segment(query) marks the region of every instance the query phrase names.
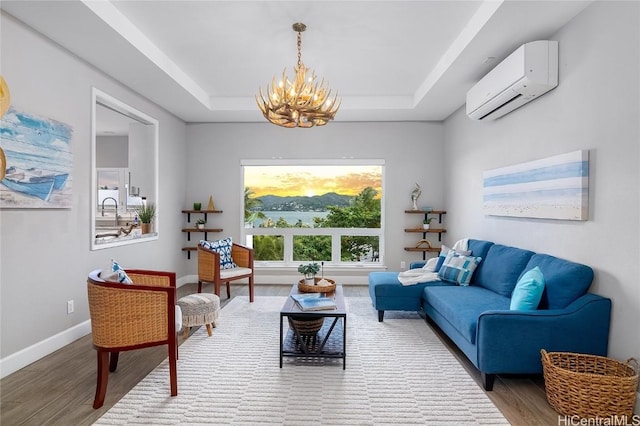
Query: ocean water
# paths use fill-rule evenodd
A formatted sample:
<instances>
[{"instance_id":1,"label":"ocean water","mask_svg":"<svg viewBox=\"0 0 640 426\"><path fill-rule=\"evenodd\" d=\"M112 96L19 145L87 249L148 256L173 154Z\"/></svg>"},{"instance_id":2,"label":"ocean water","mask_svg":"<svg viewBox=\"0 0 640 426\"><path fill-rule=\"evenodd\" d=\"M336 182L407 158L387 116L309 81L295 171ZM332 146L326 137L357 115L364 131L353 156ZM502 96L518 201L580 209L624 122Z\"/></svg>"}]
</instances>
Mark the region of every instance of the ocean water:
<instances>
[{"instance_id":1,"label":"ocean water","mask_svg":"<svg viewBox=\"0 0 640 426\"><path fill-rule=\"evenodd\" d=\"M297 211L265 211L264 213L267 218L271 218L275 223L281 218L285 219L290 225L295 225L300 219L303 224L313 227L313 217L325 218L329 212ZM254 223L254 227L259 227L263 220L258 218Z\"/></svg>"}]
</instances>

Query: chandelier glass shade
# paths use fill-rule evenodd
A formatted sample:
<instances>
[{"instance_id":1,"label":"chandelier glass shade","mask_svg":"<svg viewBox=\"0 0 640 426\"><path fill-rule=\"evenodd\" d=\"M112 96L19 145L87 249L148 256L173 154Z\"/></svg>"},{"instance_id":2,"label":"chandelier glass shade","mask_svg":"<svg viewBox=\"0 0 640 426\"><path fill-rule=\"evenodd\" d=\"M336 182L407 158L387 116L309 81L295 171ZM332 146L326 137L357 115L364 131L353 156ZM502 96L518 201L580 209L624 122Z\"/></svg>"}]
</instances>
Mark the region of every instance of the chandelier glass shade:
<instances>
[{"instance_id":1,"label":"chandelier glass shade","mask_svg":"<svg viewBox=\"0 0 640 426\"><path fill-rule=\"evenodd\" d=\"M294 77L291 81L286 74L286 67L279 81L274 75L271 85L267 85L265 97L261 87L256 97L256 101L264 117L271 123L287 128L300 127L305 128L324 125L333 120L341 102L337 94L332 97L332 93L324 79L319 81L315 73L307 68L301 61L301 32L305 31L306 27L303 23L295 23L292 28L297 32L298 61L294 69Z\"/></svg>"}]
</instances>

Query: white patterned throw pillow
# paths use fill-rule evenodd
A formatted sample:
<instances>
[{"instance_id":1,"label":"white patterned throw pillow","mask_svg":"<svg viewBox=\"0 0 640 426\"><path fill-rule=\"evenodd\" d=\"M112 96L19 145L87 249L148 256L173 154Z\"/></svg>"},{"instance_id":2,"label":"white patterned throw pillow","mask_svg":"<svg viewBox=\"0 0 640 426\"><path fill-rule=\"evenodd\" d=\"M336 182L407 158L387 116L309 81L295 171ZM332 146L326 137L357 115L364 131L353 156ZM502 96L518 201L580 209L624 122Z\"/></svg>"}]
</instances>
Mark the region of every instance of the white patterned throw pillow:
<instances>
[{"instance_id":1,"label":"white patterned throw pillow","mask_svg":"<svg viewBox=\"0 0 640 426\"><path fill-rule=\"evenodd\" d=\"M126 273L125 271L119 264L116 260L112 260L112 272L116 275L116 279L118 283L125 284L133 284L133 282Z\"/></svg>"},{"instance_id":2,"label":"white patterned throw pillow","mask_svg":"<svg viewBox=\"0 0 640 426\"><path fill-rule=\"evenodd\" d=\"M229 269L236 268L238 265L233 262L232 253L232 239L233 238L230 237L220 240L211 241L201 240L200 243L203 247L216 252L220 255L220 264L221 269Z\"/></svg>"}]
</instances>

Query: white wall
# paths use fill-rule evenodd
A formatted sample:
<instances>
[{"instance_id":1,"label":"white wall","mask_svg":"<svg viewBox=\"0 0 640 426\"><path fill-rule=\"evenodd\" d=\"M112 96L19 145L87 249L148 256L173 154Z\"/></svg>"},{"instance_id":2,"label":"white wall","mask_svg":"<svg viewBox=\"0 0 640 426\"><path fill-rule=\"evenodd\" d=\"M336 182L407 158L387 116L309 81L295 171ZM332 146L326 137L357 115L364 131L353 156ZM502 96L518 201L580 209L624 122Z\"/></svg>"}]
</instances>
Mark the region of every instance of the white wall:
<instances>
[{"instance_id":1,"label":"white wall","mask_svg":"<svg viewBox=\"0 0 640 426\"><path fill-rule=\"evenodd\" d=\"M73 126L72 147L74 156L73 173L73 200L71 209L4 209L0 211L1 242L0 289L1 375L5 375L28 360L34 360L88 331L88 307L86 291L86 278L90 270L109 266L111 258L116 258L125 266L175 271L180 276L184 275L181 251L182 238L180 209L184 206L186 181L185 124L101 73L8 15L1 12L1 28L2 74L10 88L13 106L28 113L51 118ZM161 221L160 238L156 241L90 252L90 156L91 86L96 87L160 120L160 155ZM75 313L66 315L67 299L75 301Z\"/></svg>"},{"instance_id":2,"label":"white wall","mask_svg":"<svg viewBox=\"0 0 640 426\"><path fill-rule=\"evenodd\" d=\"M461 108L445 122L445 190L451 236L479 238L542 252L590 265L595 270L595 280L591 291L614 299L610 343L610 355L623 360L632 357L640 359L640 341L637 329L640 319L639 187L639 102L640 2L595 2L550 39L559 41L560 59L559 86L539 99L493 122L479 122L469 119ZM590 150L590 190L589 221L583 222L496 217L484 216L482 208L482 171L546 157L580 149Z\"/></svg>"},{"instance_id":3,"label":"white wall","mask_svg":"<svg viewBox=\"0 0 640 426\"><path fill-rule=\"evenodd\" d=\"M309 129L284 129L265 122L252 124L191 124L187 126L188 143L188 179L187 202L201 201L204 207L210 195L214 196L216 208L223 210L223 214L213 217L214 224L225 230L220 236L230 235L237 240L240 236L243 214L241 208L244 193L240 181L240 161L244 159L334 159L349 158L384 159L386 163L385 174L386 265L392 270L399 270L401 259L408 262L421 259L420 254L404 252L403 247L415 245L419 234L404 234L404 227L414 227L421 221L404 214L404 210L411 208L410 194L417 181L422 187L423 191L419 201L420 205L431 205L437 208L443 206L442 123L349 123L333 122L324 127ZM367 283L365 273L361 273L359 283Z\"/></svg>"},{"instance_id":4,"label":"white wall","mask_svg":"<svg viewBox=\"0 0 640 426\"><path fill-rule=\"evenodd\" d=\"M129 140L128 136L98 136L96 139L96 167L101 168L129 168Z\"/></svg>"}]
</instances>

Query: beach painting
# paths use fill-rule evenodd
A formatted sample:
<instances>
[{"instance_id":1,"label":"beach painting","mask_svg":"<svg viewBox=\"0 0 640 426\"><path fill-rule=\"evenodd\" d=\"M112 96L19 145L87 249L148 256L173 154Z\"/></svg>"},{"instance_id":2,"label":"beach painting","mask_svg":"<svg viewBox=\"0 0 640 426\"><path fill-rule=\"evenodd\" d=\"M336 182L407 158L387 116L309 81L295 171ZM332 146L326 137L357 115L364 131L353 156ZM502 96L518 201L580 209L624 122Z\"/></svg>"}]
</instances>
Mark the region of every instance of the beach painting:
<instances>
[{"instance_id":1,"label":"beach painting","mask_svg":"<svg viewBox=\"0 0 640 426\"><path fill-rule=\"evenodd\" d=\"M589 150L580 150L538 160L486 171L483 174L483 208L486 215L583 221L588 219L588 202Z\"/></svg>"},{"instance_id":2,"label":"beach painting","mask_svg":"<svg viewBox=\"0 0 640 426\"><path fill-rule=\"evenodd\" d=\"M0 120L0 157L2 161L0 187L0 208L72 208L72 176L73 156L71 145L72 128L68 125L49 118L40 117L11 108Z\"/></svg>"}]
</instances>

